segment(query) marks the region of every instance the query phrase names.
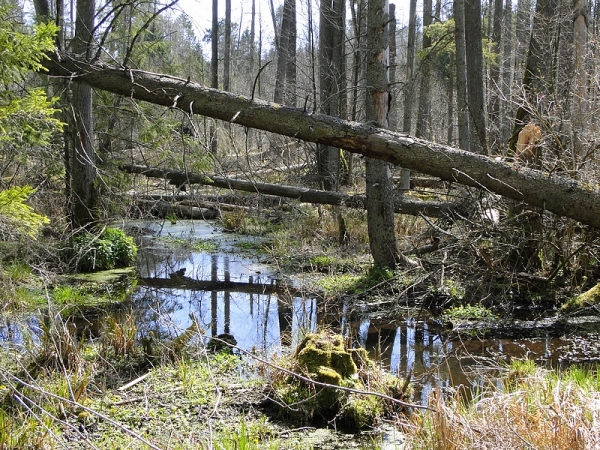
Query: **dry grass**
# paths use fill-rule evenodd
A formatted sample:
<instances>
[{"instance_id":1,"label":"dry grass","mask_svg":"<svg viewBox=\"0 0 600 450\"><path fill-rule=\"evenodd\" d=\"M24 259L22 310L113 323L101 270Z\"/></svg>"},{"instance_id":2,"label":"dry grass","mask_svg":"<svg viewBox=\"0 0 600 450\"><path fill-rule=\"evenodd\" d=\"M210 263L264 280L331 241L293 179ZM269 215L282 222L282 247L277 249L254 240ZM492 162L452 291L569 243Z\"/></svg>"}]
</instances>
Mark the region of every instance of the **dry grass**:
<instances>
[{"instance_id":1,"label":"dry grass","mask_svg":"<svg viewBox=\"0 0 600 450\"><path fill-rule=\"evenodd\" d=\"M558 376L542 369L537 370L502 389L496 389L480 397L477 401L467 404L457 398L444 398L437 390L430 395L430 406L434 409L414 416L415 427L412 432L413 448L445 450L462 449L530 449L551 450L600 449L600 394L597 374L581 376L581 371L570 371Z\"/></svg>"}]
</instances>

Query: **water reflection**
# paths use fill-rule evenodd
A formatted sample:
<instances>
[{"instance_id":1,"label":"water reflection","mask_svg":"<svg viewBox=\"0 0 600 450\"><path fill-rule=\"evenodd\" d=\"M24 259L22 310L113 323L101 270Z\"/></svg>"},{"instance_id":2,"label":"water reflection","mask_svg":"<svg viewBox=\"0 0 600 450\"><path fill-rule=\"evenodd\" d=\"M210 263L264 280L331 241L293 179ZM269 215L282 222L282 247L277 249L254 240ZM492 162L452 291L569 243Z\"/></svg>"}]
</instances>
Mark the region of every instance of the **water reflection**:
<instances>
[{"instance_id":1,"label":"water reflection","mask_svg":"<svg viewBox=\"0 0 600 450\"><path fill-rule=\"evenodd\" d=\"M217 232L210 224L184 221L174 225L144 225L147 231L140 244L138 285L126 310L121 309L114 314L134 314L141 337L151 332L156 336L167 339L176 337L196 321L208 337L225 333L232 334L240 347L246 350L260 350L266 353L279 351L280 347L296 345L303 335L323 324L341 333L354 345L364 347L394 375L408 377L423 389L416 391L414 400L424 402L429 391L434 386L445 388L462 385L474 392L482 386L485 370L495 370L502 359L527 357L548 365L559 364L568 352L573 357L574 340L549 337L517 340L448 339L444 331L432 323L411 318L370 319L352 311L345 305L334 308L322 306L317 299L309 297L292 284L284 282L281 275L255 258L240 256L234 236ZM156 236L168 236L176 239L190 237L216 240L220 244L218 253L181 248L170 248ZM22 342L22 328L7 320L0 327L0 339L3 343ZM87 328L95 330L102 324L101 320L94 321L87 317ZM36 329L36 319L32 318L29 325Z\"/></svg>"}]
</instances>

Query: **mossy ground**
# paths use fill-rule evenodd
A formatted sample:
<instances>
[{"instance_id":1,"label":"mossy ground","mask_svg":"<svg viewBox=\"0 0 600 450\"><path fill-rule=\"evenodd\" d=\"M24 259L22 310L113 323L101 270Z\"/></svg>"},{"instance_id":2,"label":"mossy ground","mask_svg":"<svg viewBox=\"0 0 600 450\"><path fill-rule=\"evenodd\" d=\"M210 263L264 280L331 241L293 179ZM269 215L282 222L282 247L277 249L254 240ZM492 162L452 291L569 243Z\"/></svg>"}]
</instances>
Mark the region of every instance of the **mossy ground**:
<instances>
[{"instance_id":1,"label":"mossy ground","mask_svg":"<svg viewBox=\"0 0 600 450\"><path fill-rule=\"evenodd\" d=\"M0 430L0 449L49 448L148 449L210 449L295 449L318 448L341 449L351 445L358 448L377 448L377 437L367 437L361 441L330 429L296 428L269 415L262 407L266 398L262 374L267 368L250 358L232 354L228 352L210 353L200 341L186 347L175 356L163 350L169 346L157 344L157 352L150 361L142 347L136 344L123 354L116 352L111 345L71 341L70 355L52 354L32 378L28 375L21 384L9 374L14 373L14 360L24 363L27 358L17 352L1 364L0 372L5 378L0 390L4 400L1 416L3 426ZM63 339L62 348L68 339L55 333L68 330L57 325L55 331L47 331L52 339L43 340L50 347L59 339ZM360 417L368 417L369 402L362 401L356 410Z\"/></svg>"}]
</instances>

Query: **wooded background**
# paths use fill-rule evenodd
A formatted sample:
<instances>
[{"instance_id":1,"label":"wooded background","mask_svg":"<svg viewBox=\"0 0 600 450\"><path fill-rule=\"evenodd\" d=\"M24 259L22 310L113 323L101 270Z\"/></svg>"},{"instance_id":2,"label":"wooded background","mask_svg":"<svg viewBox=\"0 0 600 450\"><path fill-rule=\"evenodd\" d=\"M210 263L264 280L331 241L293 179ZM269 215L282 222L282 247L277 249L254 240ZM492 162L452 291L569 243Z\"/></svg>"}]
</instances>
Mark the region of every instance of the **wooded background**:
<instances>
[{"instance_id":1,"label":"wooded background","mask_svg":"<svg viewBox=\"0 0 600 450\"><path fill-rule=\"evenodd\" d=\"M36 23L53 22L59 27L54 48L43 63L50 77L31 74L10 88L17 93L39 85L58 98L65 135L16 152L15 142L1 146L2 189L22 179L37 186L63 182L67 193L64 207L72 229L86 228L112 216L123 206L114 200L127 191L139 193L140 181L122 177L117 168L128 165L171 173L190 174L185 183L171 183L176 195L196 176L221 176L253 183L271 182L365 195L371 254L377 266L413 265L403 254L408 250L396 244L395 215L405 196L433 195L433 201L457 204L441 220L437 233L464 219L479 230L491 216L495 227L507 224L503 237L516 254L510 260L516 270L543 271L551 277L573 263L580 279L596 266L596 228L600 223L596 152L598 138L596 44L598 5L579 0L465 1L448 2L424 0L421 12L411 0L407 27L395 20L395 6L383 0L285 0L279 5L270 0L268 11L258 10L255 0L243 6L251 18L243 29L231 14L231 0L212 2L212 28L203 36L196 36L191 20L171 3L127 1L96 4L94 0L61 1L34 0ZM410 191L412 170L472 188ZM531 142L526 155L516 154L518 135L526 124L539 128L540 139ZM21 8L5 2L14 26L26 30L30 25ZM275 31L274 39L264 39L267 20ZM297 10L307 12L299 21ZM576 254L586 261L574 263ZM212 52L203 52L208 42Z\"/></svg>"}]
</instances>

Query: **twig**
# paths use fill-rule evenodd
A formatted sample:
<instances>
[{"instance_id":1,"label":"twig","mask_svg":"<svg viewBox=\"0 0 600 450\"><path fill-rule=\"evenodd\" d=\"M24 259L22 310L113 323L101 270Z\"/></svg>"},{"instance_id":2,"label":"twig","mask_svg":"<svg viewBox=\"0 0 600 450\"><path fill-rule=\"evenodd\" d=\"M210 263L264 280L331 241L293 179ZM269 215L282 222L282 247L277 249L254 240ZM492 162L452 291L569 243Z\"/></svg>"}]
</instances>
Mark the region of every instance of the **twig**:
<instances>
[{"instance_id":1,"label":"twig","mask_svg":"<svg viewBox=\"0 0 600 450\"><path fill-rule=\"evenodd\" d=\"M142 381L147 377L149 376L150 372L147 373L137 378L122 386L118 388L117 387L117 391L121 392L126 390L138 383Z\"/></svg>"}]
</instances>

